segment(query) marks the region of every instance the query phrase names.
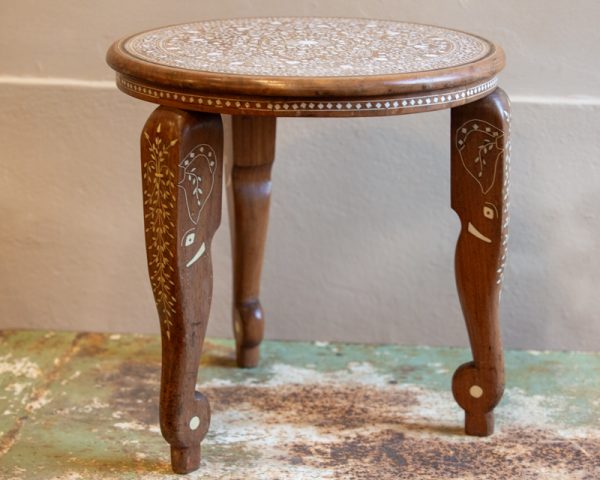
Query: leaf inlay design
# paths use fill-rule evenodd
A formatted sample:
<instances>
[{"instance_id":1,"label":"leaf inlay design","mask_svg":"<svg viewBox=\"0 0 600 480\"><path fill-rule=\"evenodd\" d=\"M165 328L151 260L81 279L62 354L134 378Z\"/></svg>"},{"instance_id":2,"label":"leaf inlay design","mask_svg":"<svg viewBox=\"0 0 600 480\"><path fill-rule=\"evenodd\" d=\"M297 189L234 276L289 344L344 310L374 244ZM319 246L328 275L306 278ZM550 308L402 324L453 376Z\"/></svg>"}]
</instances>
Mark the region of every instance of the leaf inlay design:
<instances>
[{"instance_id":1,"label":"leaf inlay design","mask_svg":"<svg viewBox=\"0 0 600 480\"><path fill-rule=\"evenodd\" d=\"M479 185L483 194L487 194L492 188L495 182L497 174L497 165L500 158L504 151L504 132L497 127L481 119L474 119L466 122L456 131L456 146L459 152L463 165L467 171ZM477 150L467 148L467 146L475 146Z\"/></svg>"},{"instance_id":2,"label":"leaf inlay design","mask_svg":"<svg viewBox=\"0 0 600 480\"><path fill-rule=\"evenodd\" d=\"M160 137L161 126L160 122L153 133L144 132L150 159L144 163L142 176L146 226L146 232L150 234L150 240L147 246L148 261L151 285L159 314L164 324L167 338L170 338L170 329L175 311L175 298L173 294L175 270L172 265L175 257L174 249L176 245L174 215L176 207L176 177L174 171L170 168L168 160L169 150L177 143L177 139L167 141Z\"/></svg>"}]
</instances>

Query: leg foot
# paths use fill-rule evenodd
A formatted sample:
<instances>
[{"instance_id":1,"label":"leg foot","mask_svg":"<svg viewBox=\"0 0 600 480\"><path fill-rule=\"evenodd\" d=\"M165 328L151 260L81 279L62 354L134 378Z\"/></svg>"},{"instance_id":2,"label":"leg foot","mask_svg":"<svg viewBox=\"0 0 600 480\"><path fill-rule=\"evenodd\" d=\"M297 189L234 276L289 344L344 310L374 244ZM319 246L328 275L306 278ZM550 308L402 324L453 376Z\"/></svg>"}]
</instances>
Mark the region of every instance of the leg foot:
<instances>
[{"instance_id":1,"label":"leg foot","mask_svg":"<svg viewBox=\"0 0 600 480\"><path fill-rule=\"evenodd\" d=\"M236 350L236 359L238 367L243 368L253 368L257 366L260 358L260 348L257 344L257 346L247 348L243 346L238 346Z\"/></svg>"},{"instance_id":2,"label":"leg foot","mask_svg":"<svg viewBox=\"0 0 600 480\"><path fill-rule=\"evenodd\" d=\"M188 448L180 448L171 446L171 462L174 473L181 474L186 474L196 470L199 468L201 459L201 445L199 444Z\"/></svg>"},{"instance_id":3,"label":"leg foot","mask_svg":"<svg viewBox=\"0 0 600 480\"><path fill-rule=\"evenodd\" d=\"M263 338L264 326L264 315L259 299L260 282L268 222L271 188L271 169L275 153L276 118L270 117L234 116L232 120L233 136L233 165L229 193L233 259L234 294L233 309L233 321L237 350L237 364L241 367L255 367L259 360L259 346Z\"/></svg>"},{"instance_id":4,"label":"leg foot","mask_svg":"<svg viewBox=\"0 0 600 480\"><path fill-rule=\"evenodd\" d=\"M220 222L221 211L222 147L222 128L220 115L192 113L160 106L152 113L144 128L141 140L143 192L147 258L151 284L160 319L162 339L162 363L160 405L160 425L163 436L171 446L173 471L186 474L200 465L200 443L207 433L210 421L210 408L208 399L195 390L200 357L209 315L212 292L211 240Z\"/></svg>"},{"instance_id":5,"label":"leg foot","mask_svg":"<svg viewBox=\"0 0 600 480\"><path fill-rule=\"evenodd\" d=\"M494 430L494 411L483 414L474 414L467 411L465 415L465 432L467 435L484 437L492 434Z\"/></svg>"},{"instance_id":6,"label":"leg foot","mask_svg":"<svg viewBox=\"0 0 600 480\"><path fill-rule=\"evenodd\" d=\"M504 368L498 317L501 287L506 256L508 216L508 194L510 151L510 119L508 98L502 90L498 89L486 97L452 110L452 165L452 207L461 219L461 232L456 246L455 267L458 292L470 339L473 361L459 367L453 378L452 386L455 399L466 412L465 432L470 435L483 436L490 435L494 430L493 410L502 396L504 385Z\"/></svg>"},{"instance_id":7,"label":"leg foot","mask_svg":"<svg viewBox=\"0 0 600 480\"><path fill-rule=\"evenodd\" d=\"M465 411L465 434L476 436L490 436L494 430L494 420L493 409L499 401L502 395L503 383L497 377L496 370L492 368L483 368L478 370L473 361L460 366L454 375L452 384L453 394L458 403ZM484 372L482 377L480 371Z\"/></svg>"},{"instance_id":8,"label":"leg foot","mask_svg":"<svg viewBox=\"0 0 600 480\"><path fill-rule=\"evenodd\" d=\"M259 301L255 301L248 304L235 305L233 313L236 342L236 353L237 365L242 368L251 368L256 367L259 361L260 353L260 343L263 337L264 328L264 324L262 308Z\"/></svg>"}]
</instances>

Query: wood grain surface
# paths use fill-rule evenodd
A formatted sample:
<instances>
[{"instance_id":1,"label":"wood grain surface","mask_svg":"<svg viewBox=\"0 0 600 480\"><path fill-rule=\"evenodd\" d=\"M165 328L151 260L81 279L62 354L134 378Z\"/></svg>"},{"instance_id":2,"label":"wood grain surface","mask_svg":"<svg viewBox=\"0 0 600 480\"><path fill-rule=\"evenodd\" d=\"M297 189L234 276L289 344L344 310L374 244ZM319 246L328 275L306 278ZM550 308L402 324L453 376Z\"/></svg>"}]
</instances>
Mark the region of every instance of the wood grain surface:
<instances>
[{"instance_id":1,"label":"wood grain surface","mask_svg":"<svg viewBox=\"0 0 600 480\"><path fill-rule=\"evenodd\" d=\"M234 116L232 120L233 140L233 162L230 187L231 217L230 221L232 239L234 291L233 318L234 329L237 346L237 362L239 367L255 367L259 362L259 345L263 338L264 326L264 314L259 297L261 275L267 231L271 190L271 170L275 154L276 118L268 117Z\"/></svg>"},{"instance_id":2,"label":"wood grain surface","mask_svg":"<svg viewBox=\"0 0 600 480\"><path fill-rule=\"evenodd\" d=\"M199 362L208 321L213 288L211 249L211 240L221 220L222 160L223 133L221 119L219 115L190 113L160 106L150 117L144 127L141 139L141 150L147 256L151 283L160 319L162 338L162 371L160 401L160 424L163 435L171 446L173 470L178 473L185 473L197 469L200 463L200 443L208 431L210 420L210 410L207 398L195 389Z\"/></svg>"},{"instance_id":3,"label":"wood grain surface","mask_svg":"<svg viewBox=\"0 0 600 480\"><path fill-rule=\"evenodd\" d=\"M239 115L296 116L366 116L395 115L448 108L476 100L496 87L496 76L504 66L504 54L501 47L483 38L459 31L426 25L362 19L288 17L197 22L156 29L129 36L114 43L107 52L107 62L117 73L117 85L123 92L143 100L185 109Z\"/></svg>"},{"instance_id":4,"label":"wood grain surface","mask_svg":"<svg viewBox=\"0 0 600 480\"><path fill-rule=\"evenodd\" d=\"M456 249L455 267L457 287L473 353L473 361L462 365L456 372L453 379L453 395L466 413L466 433L485 437L493 432L493 409L501 398L504 387L504 369L499 326L499 305L508 236L508 196L510 153L510 110L508 97L499 89L477 102L452 110L451 130L452 134L451 184L452 194L452 206L461 220L461 230Z\"/></svg>"}]
</instances>

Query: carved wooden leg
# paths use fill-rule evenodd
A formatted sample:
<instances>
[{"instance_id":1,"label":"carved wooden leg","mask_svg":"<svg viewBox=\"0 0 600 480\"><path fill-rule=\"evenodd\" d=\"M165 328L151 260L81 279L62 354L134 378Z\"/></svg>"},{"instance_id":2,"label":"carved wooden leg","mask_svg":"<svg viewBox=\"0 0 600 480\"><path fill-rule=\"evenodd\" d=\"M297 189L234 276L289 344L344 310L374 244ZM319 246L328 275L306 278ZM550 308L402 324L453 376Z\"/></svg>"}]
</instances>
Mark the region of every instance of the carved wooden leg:
<instances>
[{"instance_id":1,"label":"carved wooden leg","mask_svg":"<svg viewBox=\"0 0 600 480\"><path fill-rule=\"evenodd\" d=\"M231 222L234 288L233 320L237 351L237 364L241 367L255 367L259 359L259 345L263 338L264 318L259 298L260 281L267 230L271 188L271 169L275 153L276 117L243 116L232 116L233 140L233 163L230 196L232 218Z\"/></svg>"},{"instance_id":2,"label":"carved wooden leg","mask_svg":"<svg viewBox=\"0 0 600 480\"><path fill-rule=\"evenodd\" d=\"M150 279L160 319L162 338L162 370L160 404L160 422L162 434L171 446L172 466L175 473L185 473L198 469L200 462L200 443L209 428L210 412L208 400L200 393L195 391L199 361L209 315L212 292L211 240L220 222L221 210L222 151L223 135L220 115L187 112L160 106L151 115L144 127L141 139L141 150L146 243Z\"/></svg>"},{"instance_id":3,"label":"carved wooden leg","mask_svg":"<svg viewBox=\"0 0 600 480\"><path fill-rule=\"evenodd\" d=\"M509 100L502 90L498 89L483 99L452 110L452 144L451 149L452 207L460 218L462 226L456 249L455 266L457 288L466 322L474 360L459 367L453 378L453 393L456 400L466 413L465 430L468 435L486 436L492 434L494 429L493 410L502 396L504 387L504 368L498 317L501 285L506 254L508 215L508 193L510 150L510 123Z\"/></svg>"}]
</instances>

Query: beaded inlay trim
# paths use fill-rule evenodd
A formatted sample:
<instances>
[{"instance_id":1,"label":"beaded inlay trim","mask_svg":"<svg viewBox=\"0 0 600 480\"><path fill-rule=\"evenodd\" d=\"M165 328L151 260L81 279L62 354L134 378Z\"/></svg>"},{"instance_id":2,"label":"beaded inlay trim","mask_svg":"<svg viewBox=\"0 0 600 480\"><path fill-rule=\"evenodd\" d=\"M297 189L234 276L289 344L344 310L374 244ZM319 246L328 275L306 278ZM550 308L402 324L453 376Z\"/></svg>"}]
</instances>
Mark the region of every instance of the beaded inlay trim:
<instances>
[{"instance_id":1,"label":"beaded inlay trim","mask_svg":"<svg viewBox=\"0 0 600 480\"><path fill-rule=\"evenodd\" d=\"M345 100L317 100L311 99L291 101L281 100L249 100L216 96L185 93L161 88L147 86L119 76L117 81L121 89L143 99L159 103L163 101L171 101L183 104L195 105L195 109L201 110L216 111L220 109L232 109L247 112L278 112L282 115L301 115L305 113L314 113L326 115L330 112L338 112L347 113L351 112L408 110L429 109L433 106L438 105L448 108L454 104L495 89L497 85L497 78L495 77L479 85L435 94L376 99L362 100L349 99Z\"/></svg>"},{"instance_id":2,"label":"beaded inlay trim","mask_svg":"<svg viewBox=\"0 0 600 480\"><path fill-rule=\"evenodd\" d=\"M135 35L123 44L124 51L136 58L161 65L196 71L241 75L299 77L338 77L414 73L454 67L474 62L486 56L491 51L491 44L481 38L462 32L434 26L393 21L349 18L290 17L246 18L204 21L165 27Z\"/></svg>"}]
</instances>

